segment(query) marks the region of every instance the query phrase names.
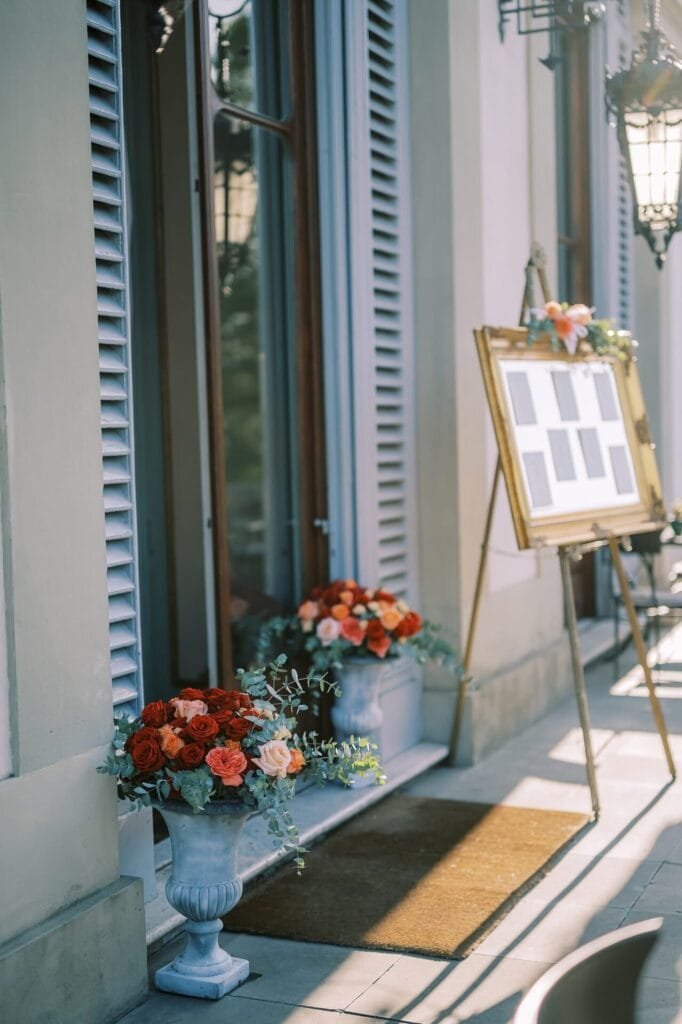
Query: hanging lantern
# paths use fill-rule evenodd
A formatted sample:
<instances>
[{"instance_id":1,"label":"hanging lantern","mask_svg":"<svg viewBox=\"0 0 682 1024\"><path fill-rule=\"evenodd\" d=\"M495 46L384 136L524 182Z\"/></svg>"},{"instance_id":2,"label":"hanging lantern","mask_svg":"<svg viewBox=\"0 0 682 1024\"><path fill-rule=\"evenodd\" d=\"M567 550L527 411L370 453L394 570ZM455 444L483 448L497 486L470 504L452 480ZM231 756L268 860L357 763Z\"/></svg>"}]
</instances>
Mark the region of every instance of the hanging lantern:
<instances>
[{"instance_id":1,"label":"hanging lantern","mask_svg":"<svg viewBox=\"0 0 682 1024\"><path fill-rule=\"evenodd\" d=\"M645 237L656 259L657 267L662 268L671 238L680 227L680 189L682 165L682 58L660 29L660 0L648 0L648 21L641 46L633 55L630 67L613 75L607 75L606 88L607 107L615 117L620 149L627 166L633 195L635 233Z\"/></svg>"}]
</instances>

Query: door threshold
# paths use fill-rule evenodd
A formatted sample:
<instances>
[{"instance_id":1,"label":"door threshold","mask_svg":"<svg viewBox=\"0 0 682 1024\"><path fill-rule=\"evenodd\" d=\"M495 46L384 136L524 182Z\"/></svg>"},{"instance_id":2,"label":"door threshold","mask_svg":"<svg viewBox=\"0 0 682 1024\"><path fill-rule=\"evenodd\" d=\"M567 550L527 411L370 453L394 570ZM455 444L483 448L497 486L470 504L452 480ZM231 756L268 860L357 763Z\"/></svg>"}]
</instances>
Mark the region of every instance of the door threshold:
<instances>
[{"instance_id":1,"label":"door threshold","mask_svg":"<svg viewBox=\"0 0 682 1024\"><path fill-rule=\"evenodd\" d=\"M448 753L448 746L427 742L421 742L384 763L387 780L383 786L373 786L357 790L331 785L321 788L314 785L306 789L295 798L291 807L293 816L299 828L301 846L308 847L334 829L445 759ZM155 846L157 896L145 905L146 928L148 952L153 952L175 937L183 929L185 918L172 908L165 897L165 884L171 873L170 840L166 839ZM246 822L240 845L240 875L244 885L270 869L288 856L280 849L275 849L260 814Z\"/></svg>"}]
</instances>

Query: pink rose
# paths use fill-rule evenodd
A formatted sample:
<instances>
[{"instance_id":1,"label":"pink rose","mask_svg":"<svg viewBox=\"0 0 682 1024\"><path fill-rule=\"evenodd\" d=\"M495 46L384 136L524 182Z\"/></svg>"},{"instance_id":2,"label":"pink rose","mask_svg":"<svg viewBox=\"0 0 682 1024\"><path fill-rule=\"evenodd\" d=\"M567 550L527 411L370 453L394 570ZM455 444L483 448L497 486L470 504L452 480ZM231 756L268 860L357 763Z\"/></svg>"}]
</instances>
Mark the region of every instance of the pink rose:
<instances>
[{"instance_id":1,"label":"pink rose","mask_svg":"<svg viewBox=\"0 0 682 1024\"><path fill-rule=\"evenodd\" d=\"M204 701L198 700L186 700L174 698L169 702L174 705L176 717L184 718L188 722L197 715L206 715L208 712L208 706Z\"/></svg>"},{"instance_id":2,"label":"pink rose","mask_svg":"<svg viewBox=\"0 0 682 1024\"><path fill-rule=\"evenodd\" d=\"M342 623L338 620L331 617L326 617L318 623L316 631L317 636L323 646L328 646L338 638L341 632L341 627Z\"/></svg>"}]
</instances>

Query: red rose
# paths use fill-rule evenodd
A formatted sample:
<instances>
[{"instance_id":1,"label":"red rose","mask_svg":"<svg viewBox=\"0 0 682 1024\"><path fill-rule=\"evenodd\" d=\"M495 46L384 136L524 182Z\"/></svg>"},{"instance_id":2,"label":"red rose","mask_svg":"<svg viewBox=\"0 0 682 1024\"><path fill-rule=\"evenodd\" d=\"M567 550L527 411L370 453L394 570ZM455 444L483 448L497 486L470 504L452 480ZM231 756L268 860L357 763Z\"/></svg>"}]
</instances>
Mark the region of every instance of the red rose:
<instances>
[{"instance_id":1,"label":"red rose","mask_svg":"<svg viewBox=\"0 0 682 1024\"><path fill-rule=\"evenodd\" d=\"M158 728L167 723L168 719L166 703L162 700L158 700L150 703L143 708L140 716L143 723L146 725Z\"/></svg>"},{"instance_id":2,"label":"red rose","mask_svg":"<svg viewBox=\"0 0 682 1024\"><path fill-rule=\"evenodd\" d=\"M155 742L159 745L161 737L158 729L145 725L128 737L124 746L130 753L138 743L149 741Z\"/></svg>"},{"instance_id":3,"label":"red rose","mask_svg":"<svg viewBox=\"0 0 682 1024\"><path fill-rule=\"evenodd\" d=\"M247 720L238 716L234 716L227 724L224 730L230 739L239 740L243 739L253 728L253 724Z\"/></svg>"},{"instance_id":4,"label":"red rose","mask_svg":"<svg viewBox=\"0 0 682 1024\"><path fill-rule=\"evenodd\" d=\"M422 620L420 615L416 612L410 611L404 617L395 630L396 637L409 637L414 635L419 632L422 626Z\"/></svg>"},{"instance_id":5,"label":"red rose","mask_svg":"<svg viewBox=\"0 0 682 1024\"><path fill-rule=\"evenodd\" d=\"M191 687L186 687L181 690L178 697L183 700L204 700L204 691L200 689Z\"/></svg>"},{"instance_id":6,"label":"red rose","mask_svg":"<svg viewBox=\"0 0 682 1024\"><path fill-rule=\"evenodd\" d=\"M385 631L381 621L377 618L373 618L368 621L366 635L368 640L381 640L385 635Z\"/></svg>"},{"instance_id":7,"label":"red rose","mask_svg":"<svg viewBox=\"0 0 682 1024\"><path fill-rule=\"evenodd\" d=\"M218 723L210 715L194 715L185 729L191 738L202 742L206 742L212 739L218 734L219 728Z\"/></svg>"},{"instance_id":8,"label":"red rose","mask_svg":"<svg viewBox=\"0 0 682 1024\"><path fill-rule=\"evenodd\" d=\"M220 730L225 731L226 728L229 722L234 716L234 711L230 708L220 708L210 712L211 716L218 726Z\"/></svg>"},{"instance_id":9,"label":"red rose","mask_svg":"<svg viewBox=\"0 0 682 1024\"><path fill-rule=\"evenodd\" d=\"M158 743L152 739L143 739L135 743L131 751L131 756L136 769L141 772L153 772L158 770L164 766L165 762L165 758Z\"/></svg>"},{"instance_id":10,"label":"red rose","mask_svg":"<svg viewBox=\"0 0 682 1024\"><path fill-rule=\"evenodd\" d=\"M248 694L238 690L225 691L225 698L224 706L235 711L244 708L251 708L251 699Z\"/></svg>"},{"instance_id":11,"label":"red rose","mask_svg":"<svg viewBox=\"0 0 682 1024\"><path fill-rule=\"evenodd\" d=\"M227 695L225 690L214 688L205 690L203 699L211 711L221 709L227 705Z\"/></svg>"},{"instance_id":12,"label":"red rose","mask_svg":"<svg viewBox=\"0 0 682 1024\"><path fill-rule=\"evenodd\" d=\"M177 758L177 764L185 769L192 769L197 767L202 764L207 750L203 744L195 742L191 742L185 744L178 753Z\"/></svg>"}]
</instances>

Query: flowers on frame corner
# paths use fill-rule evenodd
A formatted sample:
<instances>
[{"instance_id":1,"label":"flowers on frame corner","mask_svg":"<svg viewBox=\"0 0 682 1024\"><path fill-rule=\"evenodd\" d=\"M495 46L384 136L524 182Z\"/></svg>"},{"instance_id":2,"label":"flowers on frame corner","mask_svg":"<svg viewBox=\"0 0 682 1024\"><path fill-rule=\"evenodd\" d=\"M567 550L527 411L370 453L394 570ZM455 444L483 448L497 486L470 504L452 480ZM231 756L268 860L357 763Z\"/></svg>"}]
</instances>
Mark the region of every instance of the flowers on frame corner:
<instances>
[{"instance_id":1,"label":"flowers on frame corner","mask_svg":"<svg viewBox=\"0 0 682 1024\"><path fill-rule=\"evenodd\" d=\"M581 342L586 341L598 355L610 355L625 361L632 358L634 349L637 345L628 332L615 330L611 320L593 318L595 309L582 304L570 304L553 300L545 303L543 308L530 309L530 318L525 325L528 330L528 344L532 345L542 336L549 337L551 347L557 351L563 346L570 355L575 355Z\"/></svg>"}]
</instances>

